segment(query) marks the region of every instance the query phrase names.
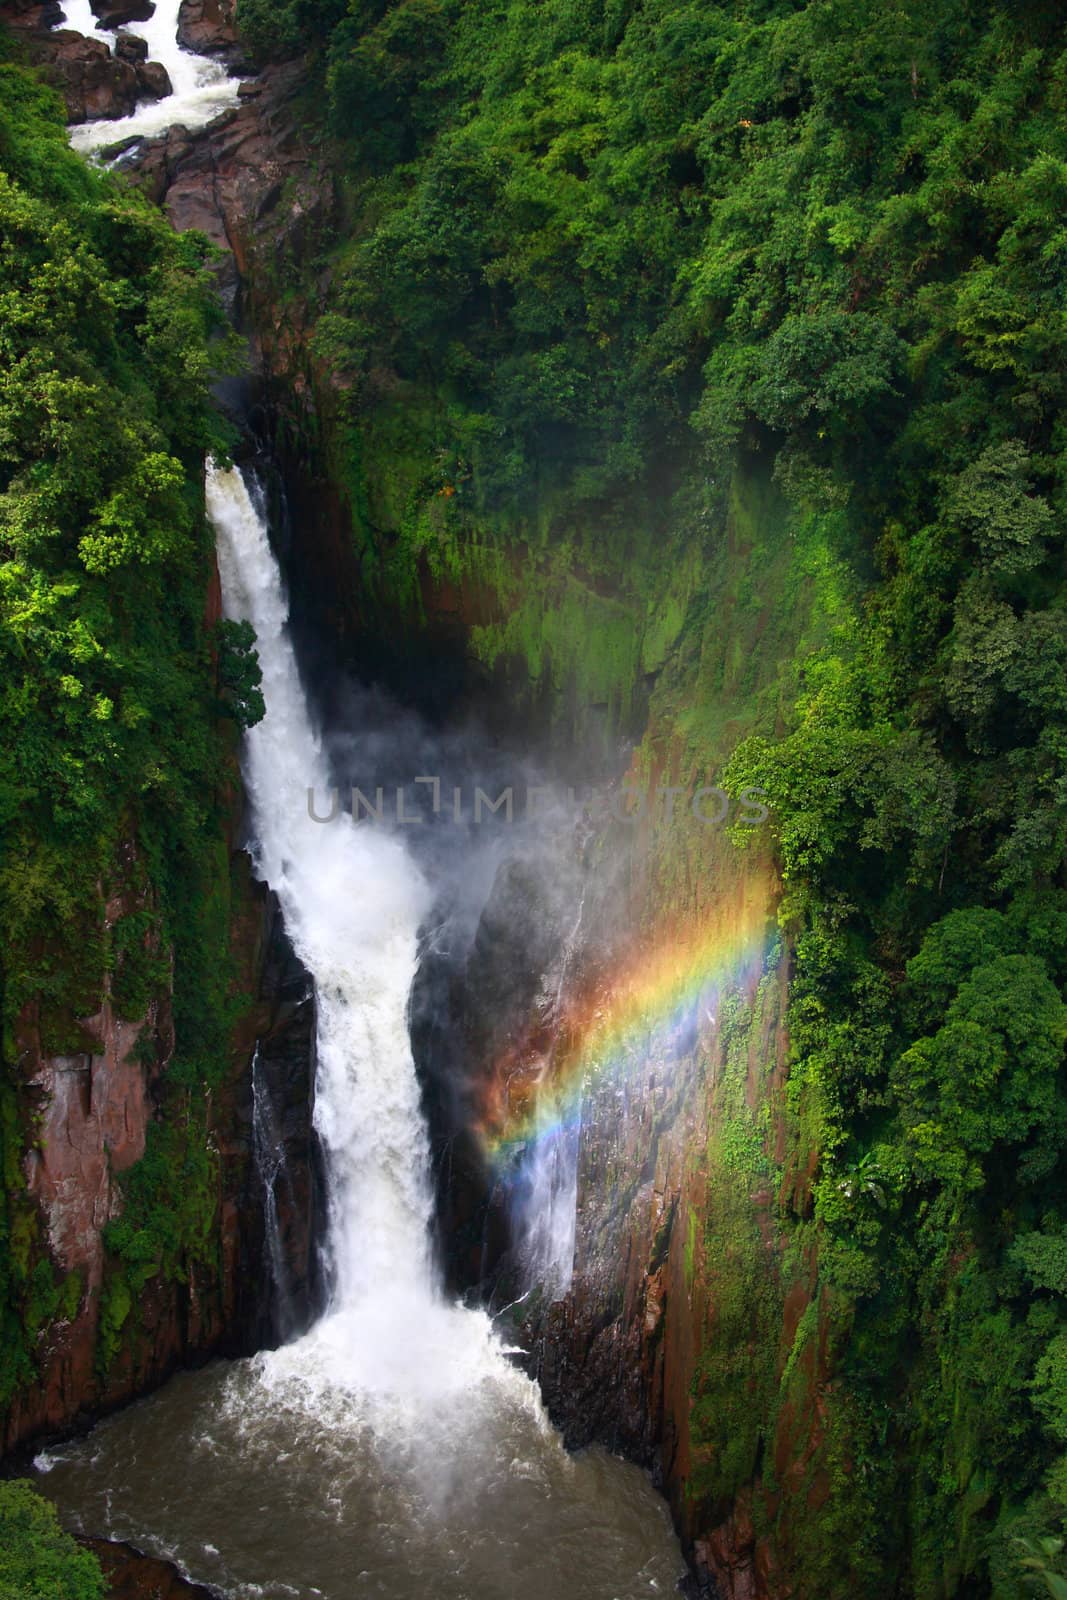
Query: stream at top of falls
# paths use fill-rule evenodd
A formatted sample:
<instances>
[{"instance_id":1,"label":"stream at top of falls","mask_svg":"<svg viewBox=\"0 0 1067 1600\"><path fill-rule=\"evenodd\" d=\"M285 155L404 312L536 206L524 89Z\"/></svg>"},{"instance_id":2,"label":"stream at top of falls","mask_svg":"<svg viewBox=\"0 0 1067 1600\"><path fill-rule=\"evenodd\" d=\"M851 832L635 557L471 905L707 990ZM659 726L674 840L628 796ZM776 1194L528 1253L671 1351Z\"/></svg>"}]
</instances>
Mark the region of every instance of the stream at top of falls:
<instances>
[{"instance_id":1,"label":"stream at top of falls","mask_svg":"<svg viewBox=\"0 0 1067 1600\"><path fill-rule=\"evenodd\" d=\"M236 1600L381 1596L402 1600L630 1600L672 1592L684 1569L665 1505L642 1472L597 1449L570 1456L546 1416L536 1386L510 1359L485 1313L451 1303L439 1287L432 1250L428 1144L408 1030L408 1001L417 961L417 935L433 892L398 838L342 814L326 827L308 817L307 791L328 787L328 762L309 715L287 627L287 602L263 517L238 470L208 467L208 507L216 532L225 613L255 625L267 715L245 738L243 772L251 809L256 871L278 894L291 942L315 980L318 1012L315 1120L326 1163L331 1296L325 1313L307 1334L271 1352L177 1376L163 1390L101 1423L84 1438L38 1457L42 1484L70 1526L171 1558L191 1577Z\"/></svg>"},{"instance_id":2,"label":"stream at top of falls","mask_svg":"<svg viewBox=\"0 0 1067 1600\"><path fill-rule=\"evenodd\" d=\"M143 100L130 115L119 119L97 119L70 128L71 146L87 155L128 138L153 136L176 124L193 129L204 126L220 113L237 104L239 83L221 62L185 49L178 41L178 20L181 0L157 0L152 16L147 21L125 24L121 31L139 36L148 44L148 60L164 65L170 77L173 93L159 100ZM101 28L88 0L63 0L64 26L114 47L116 31Z\"/></svg>"}]
</instances>

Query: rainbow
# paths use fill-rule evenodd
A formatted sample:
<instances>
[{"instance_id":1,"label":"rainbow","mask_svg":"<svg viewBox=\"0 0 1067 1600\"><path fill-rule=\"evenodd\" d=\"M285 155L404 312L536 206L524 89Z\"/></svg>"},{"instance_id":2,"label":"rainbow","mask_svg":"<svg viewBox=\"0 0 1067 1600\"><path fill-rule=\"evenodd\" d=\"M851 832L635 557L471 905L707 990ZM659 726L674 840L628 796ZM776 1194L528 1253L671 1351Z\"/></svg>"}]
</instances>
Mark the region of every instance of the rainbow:
<instances>
[{"instance_id":1,"label":"rainbow","mask_svg":"<svg viewBox=\"0 0 1067 1600\"><path fill-rule=\"evenodd\" d=\"M479 1131L486 1156L503 1176L516 1168L532 1146L563 1137L580 1123L583 1097L600 1082L625 1083L652 1055L665 1056L691 1048L696 1027L714 1026L721 998L728 989L755 986L777 937L769 884L751 878L739 896L716 908L704 926L677 926L636 949L567 1006L564 1016L550 1031L537 1023L493 1065Z\"/></svg>"}]
</instances>

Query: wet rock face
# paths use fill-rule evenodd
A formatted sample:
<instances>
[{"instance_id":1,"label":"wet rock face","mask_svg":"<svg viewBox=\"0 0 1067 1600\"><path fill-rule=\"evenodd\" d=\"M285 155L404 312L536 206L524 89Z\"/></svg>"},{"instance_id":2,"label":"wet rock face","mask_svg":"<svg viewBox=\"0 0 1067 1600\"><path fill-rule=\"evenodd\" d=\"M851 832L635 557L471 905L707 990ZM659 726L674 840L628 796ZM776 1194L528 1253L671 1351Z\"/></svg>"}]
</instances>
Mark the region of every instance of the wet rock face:
<instances>
[{"instance_id":1,"label":"wet rock face","mask_svg":"<svg viewBox=\"0 0 1067 1600\"><path fill-rule=\"evenodd\" d=\"M82 1543L95 1554L100 1563L108 1583L110 1600L213 1600L212 1591L186 1581L166 1562L142 1555L127 1545L96 1539L82 1539Z\"/></svg>"},{"instance_id":2,"label":"wet rock face","mask_svg":"<svg viewBox=\"0 0 1067 1600\"><path fill-rule=\"evenodd\" d=\"M550 1412L573 1448L598 1441L647 1467L668 1499L694 1569L691 1592L735 1600L768 1600L784 1593L769 1565L768 1550L741 1513L744 1491L731 1502L703 1488L720 1442L699 1411L708 1352L767 1337L754 1308L724 1332L719 1300L724 1280L708 1240L749 1253L754 1280L776 1286L781 1269L772 1217L774 1198L758 1182L737 1178L745 1225L735 1240L710 1145L740 1104L753 1114L780 1094L786 1071L784 1016L787 976L784 963L772 983L753 970L731 987L731 1032L724 1031L717 1000L642 1036L624 1071L589 1076L582 1091L573 1279L563 1299L524 1307L514 1336L524 1343ZM728 937L752 894L741 866L727 866L704 918ZM611 1014L611 964L604 971L604 1008ZM792 1435L783 1447L792 1462L801 1448Z\"/></svg>"},{"instance_id":3,"label":"wet rock face","mask_svg":"<svg viewBox=\"0 0 1067 1600\"><path fill-rule=\"evenodd\" d=\"M520 858L502 861L468 947L459 947L448 932L428 936L411 999L412 1041L428 1121L436 1194L436 1219L447 1284L453 1293L476 1292L501 1304L520 1293L507 1200L472 1125L479 1119L487 1071L520 1039L524 1056L533 1059L550 1036L568 927L574 920L577 891L560 881ZM530 1033L530 1016L541 1016L542 1026ZM525 1063L516 1059L515 1071L521 1074Z\"/></svg>"},{"instance_id":4,"label":"wet rock face","mask_svg":"<svg viewBox=\"0 0 1067 1600\"><path fill-rule=\"evenodd\" d=\"M675 1408L688 1389L687 1361L692 1305L685 1279L684 1244L690 1208L689 1167L707 1110L702 1055L709 1042L702 1039L690 1054L648 1060L621 1092L610 1082L593 1090L582 1110L574 1279L568 1297L545 1309L532 1325L538 1373L549 1408L574 1448L600 1440L651 1469L662 1487L677 1473L688 1407Z\"/></svg>"},{"instance_id":5,"label":"wet rock face","mask_svg":"<svg viewBox=\"0 0 1067 1600\"><path fill-rule=\"evenodd\" d=\"M320 1145L313 1128L316 1018L313 983L289 943L274 895L267 896L269 930L260 993L266 1024L256 1041L254 1065L242 1097L241 1118L248 1123L257 1169L249 1175L251 1208L254 1215L261 1261L252 1323L256 1347L272 1346L306 1329L323 1305L325 1286L318 1246L325 1234L325 1186ZM273 1252L265 1230L273 1225L278 1243ZM255 1144L268 1145L266 1164ZM275 1278L274 1255L280 1255L278 1282ZM262 1191L265 1181L270 1183L270 1197Z\"/></svg>"},{"instance_id":6,"label":"wet rock face","mask_svg":"<svg viewBox=\"0 0 1067 1600\"><path fill-rule=\"evenodd\" d=\"M254 1153L252 1065L258 1039L285 1151L286 1187L276 1194L289 1332L307 1324L319 1300L315 1245L320 1229L316 1147L312 1127L314 1010L308 977L291 952L273 896L249 879L247 857L239 856L233 945L241 967L241 988L258 997L236 1032L230 1076L211 1096L208 1138L218 1155L218 1265L190 1268L186 1282L152 1277L139 1296L137 1321L105 1376L97 1368L101 1299L108 1268L103 1229L123 1212L122 1177L142 1157L174 1046L169 1000L162 997L140 1021L120 1019L109 1002L81 1025L95 1046L81 1055L53 1056L42 1051L32 1016L24 1018L19 1054L25 1095L37 1114L36 1139L23 1160L27 1193L40 1211L42 1240L56 1273L77 1273L81 1298L74 1316L43 1329L37 1352L39 1377L0 1416L0 1451L61 1433L163 1382L177 1368L217 1354L240 1355L275 1341L279 1331L265 1229L265 1199ZM107 909L110 918L130 909L116 904ZM130 1596L156 1592L131 1588Z\"/></svg>"}]
</instances>

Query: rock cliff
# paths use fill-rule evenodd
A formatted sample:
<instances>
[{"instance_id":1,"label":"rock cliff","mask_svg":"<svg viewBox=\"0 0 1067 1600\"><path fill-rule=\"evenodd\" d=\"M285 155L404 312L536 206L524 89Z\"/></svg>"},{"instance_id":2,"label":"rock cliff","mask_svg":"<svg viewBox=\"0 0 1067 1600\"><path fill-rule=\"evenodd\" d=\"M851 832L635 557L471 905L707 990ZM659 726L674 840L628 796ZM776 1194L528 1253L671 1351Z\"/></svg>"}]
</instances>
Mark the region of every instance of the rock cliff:
<instances>
[{"instance_id":1,"label":"rock cliff","mask_svg":"<svg viewBox=\"0 0 1067 1600\"><path fill-rule=\"evenodd\" d=\"M206 1105L206 1140L215 1162L208 1196L215 1247L204 1262L190 1262L186 1275L149 1277L125 1320L113 1359L102 1360L111 1266L105 1229L124 1215L123 1177L142 1159L158 1111L174 1041L169 999L163 994L139 1020L124 1020L107 997L98 1015L80 1020L89 1048L78 1054L48 1055L32 1016L25 1017L19 1063L28 1102L37 1108L24 1166L25 1196L41 1217L48 1259L75 1292L61 1315L41 1328L34 1355L39 1377L16 1394L2 1424L5 1450L60 1433L157 1385L176 1369L215 1354L245 1354L306 1323L319 1291L314 1247L319 1201L311 1117L313 1107L314 1017L309 982L286 939L274 898L249 878L247 857L233 857L232 943L241 961L243 985L256 999L237 1024L223 1084ZM265 1232L265 1199L256 1162L252 1054L265 1064L262 1084L277 1131L280 1177L276 1197L285 1285L284 1308L279 1304Z\"/></svg>"}]
</instances>

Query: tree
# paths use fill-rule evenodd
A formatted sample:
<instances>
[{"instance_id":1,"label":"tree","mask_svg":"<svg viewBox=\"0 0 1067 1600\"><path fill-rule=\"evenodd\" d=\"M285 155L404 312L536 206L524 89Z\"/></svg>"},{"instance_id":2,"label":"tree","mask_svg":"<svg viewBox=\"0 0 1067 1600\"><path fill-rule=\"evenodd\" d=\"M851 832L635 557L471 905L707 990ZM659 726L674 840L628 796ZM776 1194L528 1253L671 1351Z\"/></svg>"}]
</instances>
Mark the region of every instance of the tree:
<instances>
[{"instance_id":1,"label":"tree","mask_svg":"<svg viewBox=\"0 0 1067 1600\"><path fill-rule=\"evenodd\" d=\"M949 1005L943 1026L904 1051L892 1074L917 1175L972 1190L983 1184L982 1158L998 1144L1021 1145L1038 1129L1051 1133L1054 1144L1059 1125L1057 1092L1067 1031L1067 1009L1042 963L1030 955L1004 955L988 960L963 979Z\"/></svg>"},{"instance_id":2,"label":"tree","mask_svg":"<svg viewBox=\"0 0 1067 1600\"><path fill-rule=\"evenodd\" d=\"M28 1480L0 1481L0 1600L101 1600L106 1593L105 1581L97 1558L61 1529L55 1507L40 1496Z\"/></svg>"},{"instance_id":3,"label":"tree","mask_svg":"<svg viewBox=\"0 0 1067 1600\"><path fill-rule=\"evenodd\" d=\"M218 672L224 707L243 730L252 727L262 719L265 713L265 703L261 688L262 674L255 646L255 633L250 622L223 620L218 627Z\"/></svg>"}]
</instances>

